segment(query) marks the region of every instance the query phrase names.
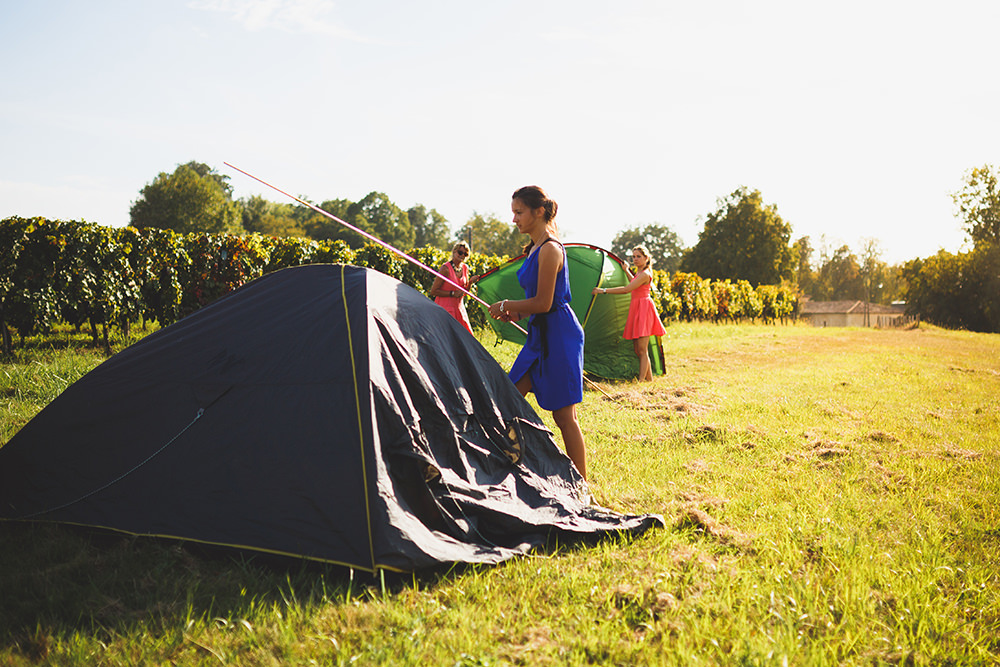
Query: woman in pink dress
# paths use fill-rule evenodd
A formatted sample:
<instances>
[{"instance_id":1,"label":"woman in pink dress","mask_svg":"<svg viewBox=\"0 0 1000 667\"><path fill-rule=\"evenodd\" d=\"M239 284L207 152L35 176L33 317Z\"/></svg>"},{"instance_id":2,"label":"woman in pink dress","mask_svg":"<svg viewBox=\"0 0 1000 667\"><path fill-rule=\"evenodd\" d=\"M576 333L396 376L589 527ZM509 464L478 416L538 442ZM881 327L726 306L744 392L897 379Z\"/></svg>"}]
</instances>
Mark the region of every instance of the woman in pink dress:
<instances>
[{"instance_id":1,"label":"woman in pink dress","mask_svg":"<svg viewBox=\"0 0 1000 667\"><path fill-rule=\"evenodd\" d=\"M630 281L627 285L609 288L594 288L593 294L632 294L623 337L632 340L635 353L639 361L639 381L652 381L652 371L648 351L649 338L654 335L664 335L666 332L660 320L650 294L652 261L648 251L644 246L636 246L632 251L632 258L637 271L634 278L626 268L626 272L630 277Z\"/></svg>"},{"instance_id":2,"label":"woman in pink dress","mask_svg":"<svg viewBox=\"0 0 1000 667\"><path fill-rule=\"evenodd\" d=\"M470 323L464 303L464 295L471 284L468 273L468 265L464 262L470 253L468 244L464 241L460 241L453 246L451 259L440 267L439 273L447 277L452 283L447 282L440 277L436 277L430 291L430 296L434 297L435 302L443 307L472 334Z\"/></svg>"}]
</instances>

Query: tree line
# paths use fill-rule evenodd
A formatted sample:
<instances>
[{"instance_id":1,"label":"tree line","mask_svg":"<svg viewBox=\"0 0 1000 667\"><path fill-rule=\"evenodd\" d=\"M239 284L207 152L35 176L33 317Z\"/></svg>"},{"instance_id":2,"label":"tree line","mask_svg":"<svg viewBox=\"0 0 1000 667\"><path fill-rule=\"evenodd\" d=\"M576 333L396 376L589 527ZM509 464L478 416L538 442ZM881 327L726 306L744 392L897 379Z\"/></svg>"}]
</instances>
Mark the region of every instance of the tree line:
<instances>
[{"instance_id":1,"label":"tree line","mask_svg":"<svg viewBox=\"0 0 1000 667\"><path fill-rule=\"evenodd\" d=\"M809 236L792 241L792 228L757 190L741 187L717 201L717 208L706 216L697 244L685 249L673 229L655 224L623 230L616 236L611 251L624 258L635 245L646 245L661 276L657 281L661 313L665 319L692 317L703 319L727 318L731 303L736 318L785 318L784 306L757 311L752 302L728 296L771 289L815 300L907 301L909 312L939 324L982 331L1000 331L1000 242L1000 208L996 171L989 164L966 173L964 188L952 196L975 248L959 254L945 253L888 267L876 240L868 239L858 255L847 246L814 248ZM234 201L228 177L201 163L192 161L160 175L142 189L130 212L132 231L88 231L94 237L139 235L143 240L160 238L164 246L187 246L188 238L228 238L224 243L247 246L238 256L245 259L261 252L282 254L295 246L304 257L299 262L338 261L364 248L364 238L305 205L271 202L258 195ZM470 241L476 256L499 262L520 253L525 240L514 227L491 214L474 213L454 234L444 215L419 203L404 211L381 192L371 192L359 201L330 198L317 206L394 246L427 253L433 267L443 262L456 239ZM171 270L162 267L164 284L179 281L171 288L179 294L198 289L200 273L186 268L190 253ZM166 324L204 297L187 293L183 304L158 296L148 315ZM695 276L708 285L684 291L674 286L675 274ZM96 288L87 280L66 273L69 288L88 294ZM6 251L0 285L6 295L11 282L10 252ZM104 316L97 307L69 313L67 321L79 320L85 310L100 323ZM100 294L101 298L125 304L114 308L129 313L127 290L120 296ZM114 251L105 256L73 261L114 265ZM33 288L40 304L53 304L40 284ZM202 295L212 295L223 282L202 284ZM42 327L50 317L46 305L38 305ZM177 234L184 242L163 241L165 231ZM124 247L142 246L139 240L121 240ZM141 280L147 292L152 289L149 279ZM675 304L671 297L675 294L686 294ZM4 305L9 322L12 305ZM0 249L14 247L4 239ZM715 300L714 308L707 300L710 292Z\"/></svg>"},{"instance_id":2,"label":"tree line","mask_svg":"<svg viewBox=\"0 0 1000 667\"><path fill-rule=\"evenodd\" d=\"M742 187L718 201L718 208L707 216L698 243L686 249L674 230L656 223L622 230L614 239L611 250L619 256L627 256L635 245L645 245L656 265L670 272L678 270L695 273L716 280L746 280L754 285L787 283L795 286L801 294L817 301L860 300L886 304L903 298L903 285L900 279L901 266L891 266L882 260L882 250L875 239L865 239L859 256L847 244L834 249L827 247L825 238L820 239L820 248L814 248L812 239L806 235L792 242L792 226L782 219L774 205L765 204L759 191Z\"/></svg>"},{"instance_id":3,"label":"tree line","mask_svg":"<svg viewBox=\"0 0 1000 667\"><path fill-rule=\"evenodd\" d=\"M366 242L363 237L310 207L295 203L275 203L258 195L234 200L228 176L219 173L206 164L193 161L179 166L171 173L162 172L142 189L130 208L130 225L138 229L150 228L169 229L179 233L253 233L281 238L303 238L321 242L342 241L352 248L357 249ZM417 203L404 211L385 194L374 190L358 201L339 198L310 203L397 248L428 247L449 250L457 239L471 240L478 253L488 255L517 255L526 242L516 229L493 216L475 213L454 235L447 219L435 209Z\"/></svg>"},{"instance_id":4,"label":"tree line","mask_svg":"<svg viewBox=\"0 0 1000 667\"><path fill-rule=\"evenodd\" d=\"M254 233L179 233L162 228L112 228L86 222L13 217L0 220L0 328L4 353L10 355L14 345L11 329L23 338L37 332L45 333L61 321L79 329L88 328L95 345L102 345L110 355L109 329L116 326L127 337L132 325L152 320L166 326L262 275L288 267L314 263L344 263L376 269L427 294L435 277L380 245L369 242L353 249L345 240L322 241L293 237L282 238ZM790 286L751 286L747 281L711 281L690 273L654 271L653 294L663 320L764 321L786 320L795 314L796 296ZM467 261L473 274L482 274L509 261L509 256L473 253ZM439 266L450 258L449 251L426 246L409 249L408 253L427 266ZM474 327L486 326L486 314L479 308L469 308Z\"/></svg>"},{"instance_id":5,"label":"tree line","mask_svg":"<svg viewBox=\"0 0 1000 667\"><path fill-rule=\"evenodd\" d=\"M862 299L883 303L899 298L898 271L880 260L880 250L874 245L866 247L862 261L846 245L830 253L821 247L821 265L815 268L811 264L813 249L808 236L790 244L792 226L782 219L774 205L765 203L760 192L742 187L718 201L718 208L707 216L697 245L686 249L675 232L668 227L656 224L622 230L615 238L611 250L620 257L627 257L634 245L646 245L656 267L671 273L680 270L718 280L746 280L753 285L791 283L815 300ZM180 164L173 173L161 173L143 188L131 209L131 225L137 228L166 228L181 233L199 232L254 233L271 236L307 238L318 241L343 241L355 249L364 241L362 237L306 205L272 202L258 195L234 201L228 177L199 162ZM382 192L373 191L357 202L341 198L321 201L318 207L396 247L433 247L447 250L458 239L466 240L478 254L517 256L526 241L513 226L491 214L474 213L453 235L448 220L436 210L419 203L404 211Z\"/></svg>"},{"instance_id":6,"label":"tree line","mask_svg":"<svg viewBox=\"0 0 1000 667\"><path fill-rule=\"evenodd\" d=\"M882 260L882 251L876 239L864 239L859 254L846 245L831 250L823 238L817 250L808 236L791 242L792 227L778 216L776 206L765 204L759 191L742 187L718 201L718 208L708 215L696 246L686 250L672 230L656 224L624 230L615 239L611 250L623 257L635 245L646 244L658 266L692 272L710 279L746 279L752 284L792 284L798 293L817 301L860 300L886 304L896 301L905 301L907 313L943 326L986 332L1000 333L1000 171L989 164L966 171L961 189L951 195L957 214L973 247L968 251L953 253L942 250L932 257L914 259L892 267ZM818 249L818 262L812 261Z\"/></svg>"},{"instance_id":7,"label":"tree line","mask_svg":"<svg viewBox=\"0 0 1000 667\"><path fill-rule=\"evenodd\" d=\"M943 250L928 258L918 258L905 263L900 274L907 287L908 307L921 314L923 318L948 327L968 329L974 331L1000 333L1000 184L1000 170L986 165L968 170L964 185L952 198L967 234L973 245L971 250L952 254Z\"/></svg>"}]
</instances>

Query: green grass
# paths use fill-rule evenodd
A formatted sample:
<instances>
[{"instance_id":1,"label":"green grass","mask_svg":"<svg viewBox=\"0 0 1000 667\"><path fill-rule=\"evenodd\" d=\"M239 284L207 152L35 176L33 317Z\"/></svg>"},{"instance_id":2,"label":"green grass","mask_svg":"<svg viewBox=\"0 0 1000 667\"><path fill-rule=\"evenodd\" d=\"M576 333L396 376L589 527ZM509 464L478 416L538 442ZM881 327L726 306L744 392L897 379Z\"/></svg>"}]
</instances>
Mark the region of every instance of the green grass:
<instances>
[{"instance_id":1,"label":"green grass","mask_svg":"<svg viewBox=\"0 0 1000 667\"><path fill-rule=\"evenodd\" d=\"M495 567L466 567L387 579L152 540L91 533L52 525L0 524L0 665L182 664L187 665L371 664L496 665L598 664L743 665L1000 664L1000 336L922 328L903 331L751 326L673 325L664 341L669 372L650 384L602 383L603 392L587 391L579 415L587 440L592 491L598 503L623 512L660 512L668 525L637 538L571 545ZM50 347L40 344L0 367L0 443L77 377L101 358L75 344ZM518 348L482 340L505 368Z\"/></svg>"}]
</instances>

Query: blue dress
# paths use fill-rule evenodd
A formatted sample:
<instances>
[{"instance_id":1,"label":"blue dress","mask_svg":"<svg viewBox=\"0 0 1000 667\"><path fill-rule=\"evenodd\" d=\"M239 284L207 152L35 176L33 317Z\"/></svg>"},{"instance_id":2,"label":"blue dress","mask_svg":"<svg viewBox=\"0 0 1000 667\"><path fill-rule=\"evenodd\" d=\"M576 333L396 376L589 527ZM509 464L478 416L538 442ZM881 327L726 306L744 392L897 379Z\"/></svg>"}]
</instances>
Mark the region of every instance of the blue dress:
<instances>
[{"instance_id":1,"label":"blue dress","mask_svg":"<svg viewBox=\"0 0 1000 667\"><path fill-rule=\"evenodd\" d=\"M583 366L584 332L576 316L569 306L572 297L569 284L568 263L563 247L563 268L557 275L552 306L547 313L533 314L528 321L526 342L512 366L508 377L516 383L526 374L530 377L532 389L541 408L551 411L582 402L583 392ZM538 283L538 250L526 258L517 274L518 281L524 290L527 299L536 296ZM550 241L559 243L553 239L547 239L542 245Z\"/></svg>"}]
</instances>

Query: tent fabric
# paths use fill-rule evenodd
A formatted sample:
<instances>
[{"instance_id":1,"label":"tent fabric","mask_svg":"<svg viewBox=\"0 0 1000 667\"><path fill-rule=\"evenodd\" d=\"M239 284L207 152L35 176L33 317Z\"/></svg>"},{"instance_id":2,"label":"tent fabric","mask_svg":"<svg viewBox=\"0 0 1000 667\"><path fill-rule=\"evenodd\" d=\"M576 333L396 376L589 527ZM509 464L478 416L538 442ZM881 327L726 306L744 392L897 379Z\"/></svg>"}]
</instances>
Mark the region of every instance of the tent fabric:
<instances>
[{"instance_id":1,"label":"tent fabric","mask_svg":"<svg viewBox=\"0 0 1000 667\"><path fill-rule=\"evenodd\" d=\"M540 546L550 540L623 532L638 533L663 522L657 515L622 515L590 504L586 485L548 431L488 352L452 316L415 290L375 271L343 265L308 265L271 273L118 353L66 389L0 449L0 519L62 522L288 555L369 570L411 570L446 563L497 563Z\"/></svg>"},{"instance_id":2,"label":"tent fabric","mask_svg":"<svg viewBox=\"0 0 1000 667\"><path fill-rule=\"evenodd\" d=\"M593 287L614 287L628 284L629 280L623 261L610 252L589 244L567 243L565 247L569 264L570 288L573 297L570 306L583 326L585 334L584 368L586 372L601 378L614 379L632 378L638 376L638 362L631 341L622 337L628 315L630 295L602 295L597 299L592 293ZM516 274L524 259L523 255L483 275L477 283L477 295L485 301L491 303L505 299L522 299L524 293L517 281ZM487 318L499 338L521 344L525 341L525 334L511 324ZM654 363L654 373L662 374L662 364Z\"/></svg>"}]
</instances>

